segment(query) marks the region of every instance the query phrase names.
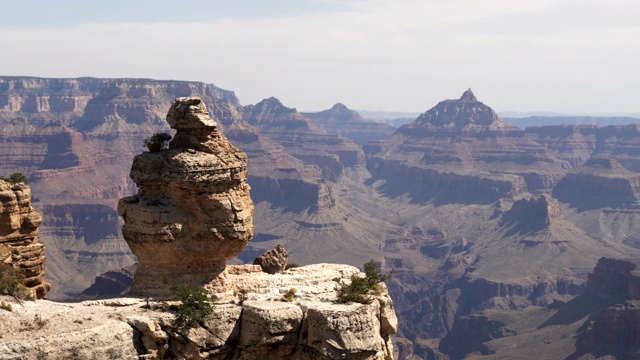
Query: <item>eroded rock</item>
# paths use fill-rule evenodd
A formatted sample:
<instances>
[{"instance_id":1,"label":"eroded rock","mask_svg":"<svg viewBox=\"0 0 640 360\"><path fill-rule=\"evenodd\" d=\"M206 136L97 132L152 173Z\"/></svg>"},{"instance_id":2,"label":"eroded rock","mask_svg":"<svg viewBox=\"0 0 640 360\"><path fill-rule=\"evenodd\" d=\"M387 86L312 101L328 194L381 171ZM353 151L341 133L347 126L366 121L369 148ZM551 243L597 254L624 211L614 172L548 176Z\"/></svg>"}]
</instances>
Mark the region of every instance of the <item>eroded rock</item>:
<instances>
[{"instance_id":1,"label":"eroded rock","mask_svg":"<svg viewBox=\"0 0 640 360\"><path fill-rule=\"evenodd\" d=\"M0 179L0 265L7 264L12 267L18 273L24 276L24 284L32 293L35 298L44 298L50 289L50 285L45 281L45 245L39 241L38 228L42 222L42 217L31 205L31 192L30 187L23 183L14 184Z\"/></svg>"},{"instance_id":2,"label":"eroded rock","mask_svg":"<svg viewBox=\"0 0 640 360\"><path fill-rule=\"evenodd\" d=\"M270 274L273 274L281 272L285 270L288 262L289 255L285 248L280 244L273 249L267 251L260 256L254 260L253 264L262 266L262 270Z\"/></svg>"},{"instance_id":3,"label":"eroded rock","mask_svg":"<svg viewBox=\"0 0 640 360\"><path fill-rule=\"evenodd\" d=\"M253 204L249 195L250 188L247 184L247 156L227 140L225 136L216 129L216 124L207 114L205 104L198 98L178 98L169 111L167 121L177 131L167 150L142 153L134 158L130 175L139 190L137 195L121 199L118 205L118 211L125 221L122 232L133 253L137 256L140 266L135 275L131 293L141 295L160 296L168 294L170 284L184 284L201 285L211 280L224 269L226 260L234 257L241 252L253 236Z\"/></svg>"}]
</instances>

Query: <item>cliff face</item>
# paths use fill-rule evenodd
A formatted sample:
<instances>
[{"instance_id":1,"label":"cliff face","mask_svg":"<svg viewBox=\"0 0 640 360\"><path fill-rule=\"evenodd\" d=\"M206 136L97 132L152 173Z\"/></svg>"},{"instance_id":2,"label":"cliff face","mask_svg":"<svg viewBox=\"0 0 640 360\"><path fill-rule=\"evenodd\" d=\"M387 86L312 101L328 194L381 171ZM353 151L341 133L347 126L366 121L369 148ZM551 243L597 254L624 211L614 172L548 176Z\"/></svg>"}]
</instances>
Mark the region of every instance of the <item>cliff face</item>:
<instances>
[{"instance_id":1,"label":"cliff face","mask_svg":"<svg viewBox=\"0 0 640 360\"><path fill-rule=\"evenodd\" d=\"M343 174L345 168L354 167L365 164L364 154L358 146L348 139L335 135L328 134L323 130L315 126L311 121L300 114L294 109L285 107L276 98L269 98L258 103L241 108L242 117L250 124L254 126L264 135L283 146L288 153L306 163L312 164L321 169L323 180L334 181Z\"/></svg>"},{"instance_id":2,"label":"cliff face","mask_svg":"<svg viewBox=\"0 0 640 360\"><path fill-rule=\"evenodd\" d=\"M590 159L581 166L567 173L553 190L553 196L580 210L600 208L625 208L634 206L640 198L640 174L626 169L615 159L598 157ZM591 194L585 197L584 194Z\"/></svg>"},{"instance_id":3,"label":"cliff face","mask_svg":"<svg viewBox=\"0 0 640 360\"><path fill-rule=\"evenodd\" d=\"M590 296L597 299L594 303L599 306L590 308L592 314L585 324L584 330L577 340L576 357L587 354L599 357L610 356L633 359L637 358L640 350L640 341L638 336L640 332L640 278L640 259L625 259L601 258L589 277L586 294L582 297Z\"/></svg>"},{"instance_id":4,"label":"cliff face","mask_svg":"<svg viewBox=\"0 0 640 360\"><path fill-rule=\"evenodd\" d=\"M45 246L38 238L38 227L43 222L40 214L32 208L30 188L23 183L13 184L0 179L0 263L7 264L12 267L18 273L24 276L24 284L31 291L35 298L44 298L50 289L50 285L45 280Z\"/></svg>"},{"instance_id":5,"label":"cliff face","mask_svg":"<svg viewBox=\"0 0 640 360\"><path fill-rule=\"evenodd\" d=\"M139 188L137 195L121 199L118 206L118 213L124 218L123 235L140 264L131 289L132 293L158 296L167 291L170 284L190 284L201 285L214 277L224 269L225 261L238 255L251 239L253 235L253 204L249 196L249 187L246 182L247 176L247 156L231 144L216 128L216 123L210 118L203 102L198 98L178 98L167 113L167 121L176 133L167 150L143 153L134 158L130 176Z\"/></svg>"},{"instance_id":6,"label":"cliff face","mask_svg":"<svg viewBox=\"0 0 640 360\"><path fill-rule=\"evenodd\" d=\"M563 163L552 157L545 148L526 137L523 130L505 124L491 108L478 101L469 89L457 100L448 100L441 102L409 124L400 127L393 136L388 139L364 147L367 154L369 170L377 177L388 180L388 193L407 193L419 201L431 199L453 202L461 201L483 203L492 202L500 198L510 198L517 197L526 191L533 192L549 191L559 178L549 175L550 172L562 172Z\"/></svg>"},{"instance_id":7,"label":"cliff face","mask_svg":"<svg viewBox=\"0 0 640 360\"><path fill-rule=\"evenodd\" d=\"M0 81L0 120L20 117L28 119L32 125L43 125L54 120L66 124L80 118L88 102L101 88L103 80L92 78L70 79L51 79L28 77L13 77L1 76Z\"/></svg>"}]
</instances>

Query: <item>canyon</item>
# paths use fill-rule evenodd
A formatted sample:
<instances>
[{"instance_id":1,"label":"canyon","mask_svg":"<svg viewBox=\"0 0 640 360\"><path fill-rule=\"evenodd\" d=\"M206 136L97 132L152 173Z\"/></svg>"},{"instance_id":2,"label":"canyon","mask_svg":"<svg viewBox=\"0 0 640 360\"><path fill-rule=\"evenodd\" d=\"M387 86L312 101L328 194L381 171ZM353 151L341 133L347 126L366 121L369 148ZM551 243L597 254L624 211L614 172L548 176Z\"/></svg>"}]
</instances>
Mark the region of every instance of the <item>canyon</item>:
<instances>
[{"instance_id":1,"label":"canyon","mask_svg":"<svg viewBox=\"0 0 640 360\"><path fill-rule=\"evenodd\" d=\"M602 258L632 258L640 256L640 137L637 125L560 125L523 128L512 127L468 90L458 99L443 101L395 131L366 122L340 103L325 112L301 113L272 97L253 105L242 106L234 94L204 83L139 79L50 79L0 76L0 176L22 171L32 188L33 204L44 219L39 231L41 241L47 245L47 280L52 284L49 299L73 299L92 285L98 275L111 272L106 278L117 279L116 273L137 263L123 238L116 208L118 199L136 194L136 186L128 176L132 158L143 151L142 140L159 131L176 135L163 120L175 98L199 96L222 135L248 155L248 181L254 206L254 238L231 264L252 263L255 257L283 243L294 263L305 264L328 262L359 265L372 258L397 271L388 284L399 323L394 342L400 359L519 356L536 353L525 340L539 335L537 346L552 352L563 346L580 355L600 352L606 320L581 329L583 317L535 330L530 324L543 324L549 315L568 313L590 290L589 275ZM608 312L633 312L632 299L623 299ZM465 342L466 347L451 346Z\"/></svg>"}]
</instances>

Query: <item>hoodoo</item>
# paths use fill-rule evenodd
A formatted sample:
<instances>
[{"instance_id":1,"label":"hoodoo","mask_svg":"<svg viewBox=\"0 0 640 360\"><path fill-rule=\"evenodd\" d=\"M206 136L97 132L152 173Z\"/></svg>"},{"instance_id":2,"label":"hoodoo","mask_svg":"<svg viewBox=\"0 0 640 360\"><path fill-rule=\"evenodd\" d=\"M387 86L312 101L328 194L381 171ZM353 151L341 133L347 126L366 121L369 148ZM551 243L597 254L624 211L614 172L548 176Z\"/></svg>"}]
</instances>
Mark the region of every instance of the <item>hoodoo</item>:
<instances>
[{"instance_id":1,"label":"hoodoo","mask_svg":"<svg viewBox=\"0 0 640 360\"><path fill-rule=\"evenodd\" d=\"M198 98L177 98L167 114L167 121L176 133L167 150L142 153L134 158L130 175L138 188L138 194L119 200L118 211L125 221L122 231L125 239L140 263L131 290L131 294L154 296L168 294L171 284L184 284L201 285L216 277L225 267L225 261L234 257L241 252L253 236L252 216L254 207L249 195L250 188L247 182L247 156L227 140L225 136L216 129L216 122L210 118L203 102Z\"/></svg>"},{"instance_id":2,"label":"hoodoo","mask_svg":"<svg viewBox=\"0 0 640 360\"><path fill-rule=\"evenodd\" d=\"M44 298L50 289L50 285L45 280L45 245L39 241L38 227L42 222L41 214L31 207L31 190L25 183L14 184L0 179L0 266L10 266L17 273L24 277L23 283L35 298Z\"/></svg>"}]
</instances>

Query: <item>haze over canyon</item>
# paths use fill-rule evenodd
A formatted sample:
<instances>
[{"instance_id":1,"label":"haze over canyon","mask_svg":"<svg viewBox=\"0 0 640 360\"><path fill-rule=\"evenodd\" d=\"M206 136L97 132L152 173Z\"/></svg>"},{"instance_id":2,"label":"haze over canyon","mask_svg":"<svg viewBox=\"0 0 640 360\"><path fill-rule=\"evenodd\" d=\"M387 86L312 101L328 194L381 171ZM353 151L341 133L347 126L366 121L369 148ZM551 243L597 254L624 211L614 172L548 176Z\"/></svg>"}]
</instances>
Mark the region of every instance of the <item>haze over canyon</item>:
<instances>
[{"instance_id":1,"label":"haze over canyon","mask_svg":"<svg viewBox=\"0 0 640 360\"><path fill-rule=\"evenodd\" d=\"M203 82L169 81L145 79L51 78L1 76L0 81L0 176L20 172L27 176L32 194L32 206L43 215L38 237L46 245L48 298L60 300L101 296L129 287L136 260L123 238L117 207L118 199L136 194L136 186L129 176L134 156L144 151L143 140L156 132L172 132L165 121L166 112L178 97L200 97L221 134L248 156L248 179L254 206L254 238L232 264L251 263L256 256L283 243L295 264L330 262L359 266L372 258L397 271L388 286L400 322L394 344L400 359L523 358L559 358L586 359L599 356L637 358L640 344L633 335L639 330L638 322L621 324L625 316L636 316L638 300L636 258L640 257L640 133L639 124L531 126L523 129L506 122L471 89L462 89L460 98L443 100L400 127L369 121L341 102L324 111L303 113L273 97L246 106L231 92Z\"/></svg>"}]
</instances>

